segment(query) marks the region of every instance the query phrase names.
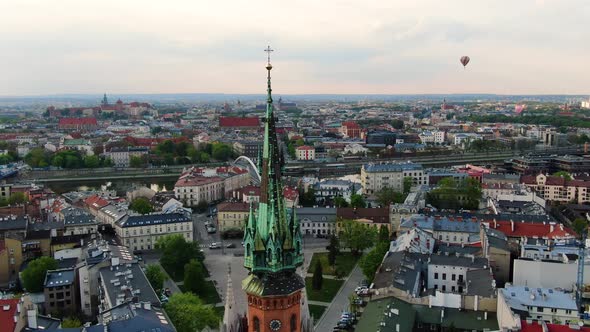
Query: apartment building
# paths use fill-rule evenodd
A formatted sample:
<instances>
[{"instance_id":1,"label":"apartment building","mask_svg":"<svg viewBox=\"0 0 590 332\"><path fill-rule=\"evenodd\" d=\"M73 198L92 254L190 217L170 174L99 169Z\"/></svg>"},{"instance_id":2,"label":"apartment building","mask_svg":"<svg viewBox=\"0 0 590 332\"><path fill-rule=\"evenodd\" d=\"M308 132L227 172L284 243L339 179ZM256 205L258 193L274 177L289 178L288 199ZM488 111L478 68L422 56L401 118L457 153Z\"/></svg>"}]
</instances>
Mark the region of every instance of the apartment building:
<instances>
[{"instance_id":1,"label":"apartment building","mask_svg":"<svg viewBox=\"0 0 590 332\"><path fill-rule=\"evenodd\" d=\"M77 313L78 309L78 300L77 277L75 269L62 269L58 270L47 271L44 283L45 309L47 313L59 314L64 315Z\"/></svg>"},{"instance_id":2,"label":"apartment building","mask_svg":"<svg viewBox=\"0 0 590 332\"><path fill-rule=\"evenodd\" d=\"M182 236L188 241L193 241L193 223L190 215L178 213L164 213L160 214L138 215L127 216L115 223L115 230L117 235L123 244L133 250L149 250L154 249L154 246L158 239L164 236L177 234Z\"/></svg>"},{"instance_id":3,"label":"apartment building","mask_svg":"<svg viewBox=\"0 0 590 332\"><path fill-rule=\"evenodd\" d=\"M363 194L368 195L372 195L387 187L399 192L403 192L405 178L411 178L414 185L419 185L428 184L428 177L421 164L409 162L405 163L370 164L363 165L361 169L361 182Z\"/></svg>"},{"instance_id":4,"label":"apartment building","mask_svg":"<svg viewBox=\"0 0 590 332\"><path fill-rule=\"evenodd\" d=\"M309 146L303 145L305 146L300 146L296 148L296 154L297 160L314 160L315 158L315 148L311 146Z\"/></svg>"},{"instance_id":5,"label":"apartment building","mask_svg":"<svg viewBox=\"0 0 590 332\"><path fill-rule=\"evenodd\" d=\"M217 223L219 231L222 232L226 231L230 229L243 229L249 215L250 207L250 203L240 202L224 202L217 205Z\"/></svg>"},{"instance_id":6,"label":"apartment building","mask_svg":"<svg viewBox=\"0 0 590 332\"><path fill-rule=\"evenodd\" d=\"M174 187L175 198L184 204L184 206L192 207L196 206L203 201L208 203L221 200L227 197L230 197L232 192L249 184L250 182L250 175L248 170L238 167L197 168L193 167L184 171L179 178Z\"/></svg>"},{"instance_id":7,"label":"apartment building","mask_svg":"<svg viewBox=\"0 0 590 332\"><path fill-rule=\"evenodd\" d=\"M590 201L590 181L574 180L569 180L563 177L547 175L542 173L535 176L525 176L521 177L521 181L525 186L534 190L537 194L539 196L547 201L558 202L569 202L576 201L579 205Z\"/></svg>"}]
</instances>

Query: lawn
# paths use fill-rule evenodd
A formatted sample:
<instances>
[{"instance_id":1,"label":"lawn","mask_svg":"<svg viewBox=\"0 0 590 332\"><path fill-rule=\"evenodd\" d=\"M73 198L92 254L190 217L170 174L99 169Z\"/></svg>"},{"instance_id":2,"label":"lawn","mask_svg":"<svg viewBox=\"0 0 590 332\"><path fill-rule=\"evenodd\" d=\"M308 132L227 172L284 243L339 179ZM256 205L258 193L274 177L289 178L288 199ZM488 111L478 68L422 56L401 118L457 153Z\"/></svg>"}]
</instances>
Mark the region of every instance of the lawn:
<instances>
[{"instance_id":1,"label":"lawn","mask_svg":"<svg viewBox=\"0 0 590 332\"><path fill-rule=\"evenodd\" d=\"M342 277L348 276L356 264L360 256L352 255L352 252L342 252L336 257L335 268L330 266L328 260L328 252L323 252L321 253L314 253L311 260L309 267L308 273L313 273L313 269L315 268L316 261L319 259L322 265L323 274L328 275L335 275L335 271L339 270Z\"/></svg>"},{"instance_id":2,"label":"lawn","mask_svg":"<svg viewBox=\"0 0 590 332\"><path fill-rule=\"evenodd\" d=\"M321 318L324 312L327 308L326 306L318 305L308 304L309 311L311 316L313 317L316 322Z\"/></svg>"},{"instance_id":3,"label":"lawn","mask_svg":"<svg viewBox=\"0 0 590 332\"><path fill-rule=\"evenodd\" d=\"M331 302L334 297L344 282L343 280L329 279L323 278L322 290L312 290L312 277L305 278L307 297L308 295L308 300L314 301L327 302L327 303Z\"/></svg>"},{"instance_id":4,"label":"lawn","mask_svg":"<svg viewBox=\"0 0 590 332\"><path fill-rule=\"evenodd\" d=\"M211 281L206 281L206 286L205 291L199 294L195 294L206 304L215 304L221 302L221 300L213 282L213 281L209 280ZM185 293L184 285L179 285L180 290Z\"/></svg>"}]
</instances>

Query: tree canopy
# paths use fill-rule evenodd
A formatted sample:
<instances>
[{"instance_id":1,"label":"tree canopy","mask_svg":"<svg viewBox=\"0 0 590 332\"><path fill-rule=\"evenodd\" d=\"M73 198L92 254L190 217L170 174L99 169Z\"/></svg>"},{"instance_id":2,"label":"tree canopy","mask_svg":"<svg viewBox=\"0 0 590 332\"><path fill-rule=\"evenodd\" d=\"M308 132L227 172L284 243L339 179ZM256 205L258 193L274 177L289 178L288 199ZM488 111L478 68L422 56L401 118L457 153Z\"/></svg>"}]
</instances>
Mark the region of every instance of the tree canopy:
<instances>
[{"instance_id":1,"label":"tree canopy","mask_svg":"<svg viewBox=\"0 0 590 332\"><path fill-rule=\"evenodd\" d=\"M174 280L178 280L184 276L184 268L186 264L190 262L191 259L203 260L203 253L200 252L198 243L197 241L187 242L182 235L168 235L159 239L156 244L156 248L162 253L160 260L162 266Z\"/></svg>"},{"instance_id":2,"label":"tree canopy","mask_svg":"<svg viewBox=\"0 0 590 332\"><path fill-rule=\"evenodd\" d=\"M176 293L169 298L169 302L165 306L165 310L178 332L188 332L201 331L207 327L212 328L216 328L218 325L218 318L215 312L211 306L204 305L200 299L195 295L191 293Z\"/></svg>"},{"instance_id":3,"label":"tree canopy","mask_svg":"<svg viewBox=\"0 0 590 332\"><path fill-rule=\"evenodd\" d=\"M367 205L365 200L362 195L356 194L352 194L351 197L351 201L350 206L356 208L365 208L366 206Z\"/></svg>"},{"instance_id":4,"label":"tree canopy","mask_svg":"<svg viewBox=\"0 0 590 332\"><path fill-rule=\"evenodd\" d=\"M155 264L149 264L146 268L145 274L153 289L157 292L163 289L163 285L165 281L167 278L166 274L162 271L159 265Z\"/></svg>"},{"instance_id":5,"label":"tree canopy","mask_svg":"<svg viewBox=\"0 0 590 332\"><path fill-rule=\"evenodd\" d=\"M385 187L376 193L377 202L384 207L388 206L393 203L402 203L404 202L407 195L395 191L391 188L387 187Z\"/></svg>"},{"instance_id":6,"label":"tree canopy","mask_svg":"<svg viewBox=\"0 0 590 332\"><path fill-rule=\"evenodd\" d=\"M319 259L316 262L312 278L312 288L315 290L321 290L322 288L323 280L323 276L322 265Z\"/></svg>"},{"instance_id":7,"label":"tree canopy","mask_svg":"<svg viewBox=\"0 0 590 332\"><path fill-rule=\"evenodd\" d=\"M205 287L205 270L203 264L195 259L193 259L185 265L184 270L184 284L185 290L191 292L195 294L201 294Z\"/></svg>"},{"instance_id":8,"label":"tree canopy","mask_svg":"<svg viewBox=\"0 0 590 332\"><path fill-rule=\"evenodd\" d=\"M370 248L374 243L377 233L375 228L367 226L355 220L343 220L341 230L340 236L341 244L345 247L351 249L353 253L357 254L365 249Z\"/></svg>"},{"instance_id":9,"label":"tree canopy","mask_svg":"<svg viewBox=\"0 0 590 332\"><path fill-rule=\"evenodd\" d=\"M129 206L129 210L130 209L134 211L143 215L148 214L154 211L153 207L151 203L147 198L143 197L138 197L133 200Z\"/></svg>"},{"instance_id":10,"label":"tree canopy","mask_svg":"<svg viewBox=\"0 0 590 332\"><path fill-rule=\"evenodd\" d=\"M427 202L439 209L465 209L474 210L478 208L480 200L482 196L481 184L475 179L471 178L463 179L457 179L450 177L439 180L438 187L427 194Z\"/></svg>"},{"instance_id":11,"label":"tree canopy","mask_svg":"<svg viewBox=\"0 0 590 332\"><path fill-rule=\"evenodd\" d=\"M45 278L47 270L55 270L58 266L57 261L51 257L44 256L34 260L29 263L27 267L22 273L22 278L24 286L27 291L34 293L43 291Z\"/></svg>"},{"instance_id":12,"label":"tree canopy","mask_svg":"<svg viewBox=\"0 0 590 332\"><path fill-rule=\"evenodd\" d=\"M552 174L553 176L557 176L565 178L567 180L571 180L573 179L570 173L565 171L559 171Z\"/></svg>"}]
</instances>

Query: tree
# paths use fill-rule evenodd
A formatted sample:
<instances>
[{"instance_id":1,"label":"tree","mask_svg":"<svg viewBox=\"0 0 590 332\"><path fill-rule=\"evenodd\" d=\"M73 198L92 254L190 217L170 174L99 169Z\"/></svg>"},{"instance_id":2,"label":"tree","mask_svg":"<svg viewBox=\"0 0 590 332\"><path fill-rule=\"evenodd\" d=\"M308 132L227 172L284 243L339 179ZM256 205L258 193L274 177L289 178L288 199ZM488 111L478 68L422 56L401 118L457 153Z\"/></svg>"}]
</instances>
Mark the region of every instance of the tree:
<instances>
[{"instance_id":1,"label":"tree","mask_svg":"<svg viewBox=\"0 0 590 332\"><path fill-rule=\"evenodd\" d=\"M33 148L27 154L24 158L25 163L27 163L30 167L35 168L40 168L49 166L49 153L42 148Z\"/></svg>"},{"instance_id":2,"label":"tree","mask_svg":"<svg viewBox=\"0 0 590 332\"><path fill-rule=\"evenodd\" d=\"M339 196L338 196L334 198L334 205L339 208L346 207L348 207L349 204L348 203L343 197Z\"/></svg>"},{"instance_id":3,"label":"tree","mask_svg":"<svg viewBox=\"0 0 590 332\"><path fill-rule=\"evenodd\" d=\"M312 288L315 290L321 290L322 288L323 280L323 276L322 265L320 261L321 260L316 260L316 262L313 274L312 281Z\"/></svg>"},{"instance_id":4,"label":"tree","mask_svg":"<svg viewBox=\"0 0 590 332\"><path fill-rule=\"evenodd\" d=\"M143 215L148 214L154 211L153 207L149 200L147 198L143 197L139 197L135 199L134 199L129 206L129 210L130 209L134 211Z\"/></svg>"},{"instance_id":5,"label":"tree","mask_svg":"<svg viewBox=\"0 0 590 332\"><path fill-rule=\"evenodd\" d=\"M100 160L98 156L94 155L90 156L86 156L84 159L84 166L87 168L96 168L99 166L100 162Z\"/></svg>"},{"instance_id":6,"label":"tree","mask_svg":"<svg viewBox=\"0 0 590 332\"><path fill-rule=\"evenodd\" d=\"M342 230L340 235L341 243L346 247L351 249L354 254L357 254L365 249L371 247L374 243L376 235L376 229L372 227L369 227L357 221L353 220L343 220L342 223Z\"/></svg>"},{"instance_id":7,"label":"tree","mask_svg":"<svg viewBox=\"0 0 590 332\"><path fill-rule=\"evenodd\" d=\"M411 177L404 177L403 182L403 192L405 195L409 194L413 184L413 178Z\"/></svg>"},{"instance_id":8,"label":"tree","mask_svg":"<svg viewBox=\"0 0 590 332\"><path fill-rule=\"evenodd\" d=\"M362 195L356 194L352 194L351 197L351 204L350 202L351 207L358 208L364 208L366 207L366 203Z\"/></svg>"},{"instance_id":9,"label":"tree","mask_svg":"<svg viewBox=\"0 0 590 332\"><path fill-rule=\"evenodd\" d=\"M378 243L387 243L387 245L390 241L390 235L388 227L384 225L382 225L379 230L378 237L377 239Z\"/></svg>"},{"instance_id":10,"label":"tree","mask_svg":"<svg viewBox=\"0 0 590 332\"><path fill-rule=\"evenodd\" d=\"M584 218L576 218L573 222L572 227L573 225L574 230L578 235L582 235L585 232L587 232L588 225L588 221Z\"/></svg>"},{"instance_id":11,"label":"tree","mask_svg":"<svg viewBox=\"0 0 590 332\"><path fill-rule=\"evenodd\" d=\"M197 211L201 213L205 212L207 209L209 205L208 204L205 200L200 200L197 205L196 208Z\"/></svg>"},{"instance_id":12,"label":"tree","mask_svg":"<svg viewBox=\"0 0 590 332\"><path fill-rule=\"evenodd\" d=\"M385 254L388 248L387 244L380 243L368 253L363 256L360 261L359 264L360 267L368 281L372 281L374 277L377 270L381 264L383 260Z\"/></svg>"},{"instance_id":13,"label":"tree","mask_svg":"<svg viewBox=\"0 0 590 332\"><path fill-rule=\"evenodd\" d=\"M10 195L8 200L8 204L13 205L17 204L22 204L28 201L28 199L27 195L23 192L15 192Z\"/></svg>"},{"instance_id":14,"label":"tree","mask_svg":"<svg viewBox=\"0 0 590 332\"><path fill-rule=\"evenodd\" d=\"M66 328L77 328L82 326L81 320L75 317L69 317L65 319L64 319L61 324L61 327L65 329Z\"/></svg>"},{"instance_id":15,"label":"tree","mask_svg":"<svg viewBox=\"0 0 590 332\"><path fill-rule=\"evenodd\" d=\"M300 195L300 204L305 207L313 207L316 203L315 191L312 187L308 187L308 190Z\"/></svg>"},{"instance_id":16,"label":"tree","mask_svg":"<svg viewBox=\"0 0 590 332\"><path fill-rule=\"evenodd\" d=\"M165 281L167 278L166 274L162 271L159 265L153 264L149 264L146 268L145 274L153 289L157 292L163 289L163 285Z\"/></svg>"},{"instance_id":17,"label":"tree","mask_svg":"<svg viewBox=\"0 0 590 332\"><path fill-rule=\"evenodd\" d=\"M30 292L34 293L43 291L43 285L45 280L46 272L49 270L55 270L58 266L57 261L51 257L44 256L34 260L29 263L27 267L22 273L22 278L25 289Z\"/></svg>"},{"instance_id":18,"label":"tree","mask_svg":"<svg viewBox=\"0 0 590 332\"><path fill-rule=\"evenodd\" d=\"M554 176L562 177L569 181L573 180L572 179L572 177L570 173L565 171L559 171L552 174Z\"/></svg>"},{"instance_id":19,"label":"tree","mask_svg":"<svg viewBox=\"0 0 590 332\"><path fill-rule=\"evenodd\" d=\"M229 145L221 143L213 143L211 156L216 160L221 161L226 161L231 158L233 154L233 150L232 149Z\"/></svg>"},{"instance_id":20,"label":"tree","mask_svg":"<svg viewBox=\"0 0 590 332\"><path fill-rule=\"evenodd\" d=\"M207 327L212 328L217 328L219 319L211 306L204 305L198 297L191 293L178 293L172 295L165 307L166 312L170 318L173 324L178 332L188 332L201 331Z\"/></svg>"},{"instance_id":21,"label":"tree","mask_svg":"<svg viewBox=\"0 0 590 332\"><path fill-rule=\"evenodd\" d=\"M134 168L138 168L142 167L144 163L143 159L139 156L130 156L130 167Z\"/></svg>"},{"instance_id":22,"label":"tree","mask_svg":"<svg viewBox=\"0 0 590 332\"><path fill-rule=\"evenodd\" d=\"M331 235L330 240L330 242L327 248L328 250L328 261L330 265L330 266L334 266L336 261L336 258L340 251L338 238L334 235Z\"/></svg>"},{"instance_id":23,"label":"tree","mask_svg":"<svg viewBox=\"0 0 590 332\"><path fill-rule=\"evenodd\" d=\"M388 206L393 203L403 203L405 200L406 195L396 192L391 188L387 187L383 187L381 190L376 193L377 202L382 206L384 207Z\"/></svg>"},{"instance_id":24,"label":"tree","mask_svg":"<svg viewBox=\"0 0 590 332\"><path fill-rule=\"evenodd\" d=\"M185 290L191 292L195 294L199 294L203 291L205 283L205 275L204 268L201 262L193 259L185 265L184 270L184 284Z\"/></svg>"},{"instance_id":25,"label":"tree","mask_svg":"<svg viewBox=\"0 0 590 332\"><path fill-rule=\"evenodd\" d=\"M391 123L392 127L396 129L403 129L404 127L404 121L399 119L393 119Z\"/></svg>"},{"instance_id":26,"label":"tree","mask_svg":"<svg viewBox=\"0 0 590 332\"><path fill-rule=\"evenodd\" d=\"M181 235L168 235L159 239L156 244L156 248L162 253L160 260L162 266L174 280L179 280L184 274L184 266L192 259L203 260L203 253L200 252L198 241L189 242Z\"/></svg>"}]
</instances>

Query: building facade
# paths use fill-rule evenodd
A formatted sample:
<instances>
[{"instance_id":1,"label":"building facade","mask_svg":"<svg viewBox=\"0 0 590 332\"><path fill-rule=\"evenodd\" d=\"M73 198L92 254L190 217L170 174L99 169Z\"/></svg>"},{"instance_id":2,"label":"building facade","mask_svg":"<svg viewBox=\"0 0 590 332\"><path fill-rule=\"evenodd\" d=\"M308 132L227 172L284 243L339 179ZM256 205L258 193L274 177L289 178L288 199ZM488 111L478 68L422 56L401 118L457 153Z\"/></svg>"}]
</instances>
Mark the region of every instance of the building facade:
<instances>
[{"instance_id":1,"label":"building facade","mask_svg":"<svg viewBox=\"0 0 590 332\"><path fill-rule=\"evenodd\" d=\"M123 244L133 250L152 250L159 238L169 235L182 235L188 242L193 242L193 223L190 215L178 213L166 213L162 214L156 214L127 216L115 223L115 232Z\"/></svg>"},{"instance_id":2,"label":"building facade","mask_svg":"<svg viewBox=\"0 0 590 332\"><path fill-rule=\"evenodd\" d=\"M418 164L409 162L407 163L373 164L366 164L361 167L361 182L363 194L368 195L373 195L386 187L398 192L403 192L404 188L404 178L412 178L412 185L419 185L428 184L428 177L421 164Z\"/></svg>"}]
</instances>

